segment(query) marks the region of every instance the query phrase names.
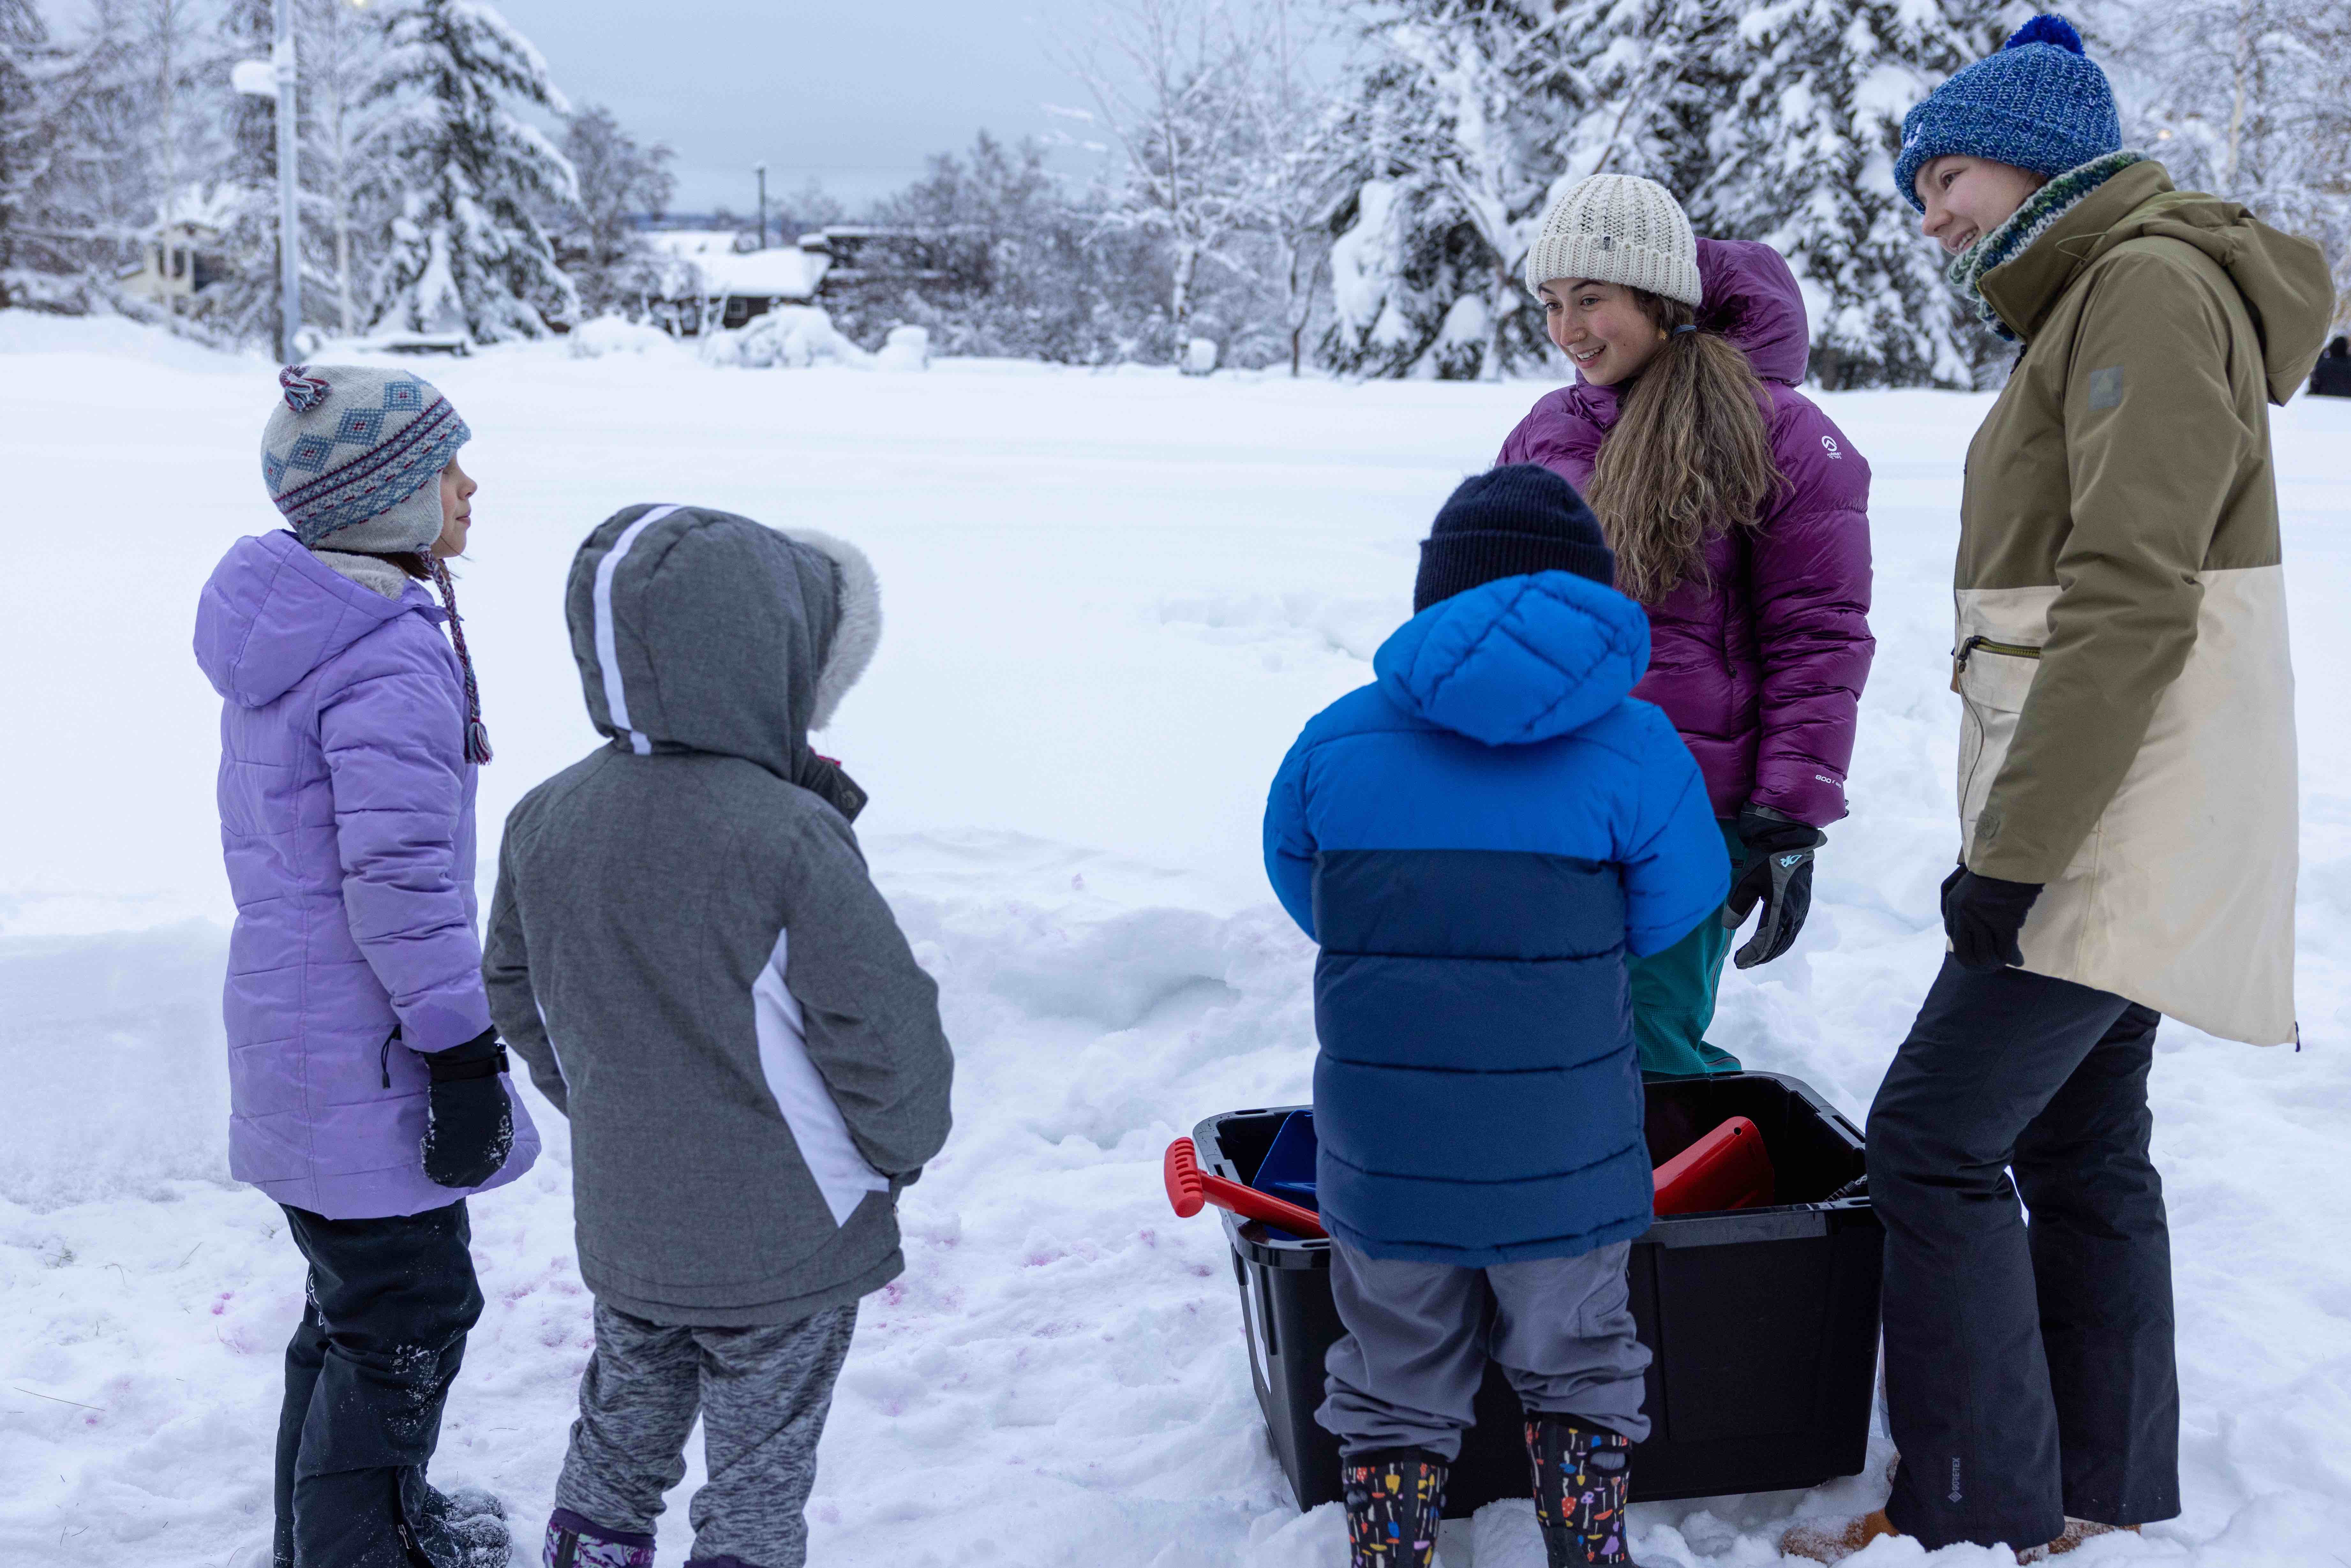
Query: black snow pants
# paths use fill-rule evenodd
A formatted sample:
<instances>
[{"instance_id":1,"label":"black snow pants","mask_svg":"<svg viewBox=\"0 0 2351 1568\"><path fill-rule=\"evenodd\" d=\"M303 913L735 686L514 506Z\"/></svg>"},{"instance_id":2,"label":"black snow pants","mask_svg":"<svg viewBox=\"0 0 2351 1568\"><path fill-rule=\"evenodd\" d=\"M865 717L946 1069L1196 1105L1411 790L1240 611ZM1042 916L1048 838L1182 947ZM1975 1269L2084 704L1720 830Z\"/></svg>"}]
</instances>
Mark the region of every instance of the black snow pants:
<instances>
[{"instance_id":1,"label":"black snow pants","mask_svg":"<svg viewBox=\"0 0 2351 1568\"><path fill-rule=\"evenodd\" d=\"M1972 973L1948 957L1873 1104L1867 1130L1870 1194L1886 1230L1884 1318L1888 1418L1902 1458L1886 1513L1930 1551L1957 1542L2034 1547L2059 1535L2067 1516L2119 1526L2168 1519L2179 1513L2179 1406L2168 1228L2159 1179L2148 1157L2152 1120L2146 1095L2158 1014L2116 996L2015 968Z\"/></svg>"},{"instance_id":2,"label":"black snow pants","mask_svg":"<svg viewBox=\"0 0 2351 1568\"><path fill-rule=\"evenodd\" d=\"M277 1448L275 1568L451 1568L462 1555L425 1481L425 1468L436 1446L444 1397L462 1364L465 1339L484 1308L469 1250L470 1227L465 1202L406 1217L340 1221L286 1207L292 1237L309 1264L308 1300L286 1354L286 1392Z\"/></svg>"}]
</instances>

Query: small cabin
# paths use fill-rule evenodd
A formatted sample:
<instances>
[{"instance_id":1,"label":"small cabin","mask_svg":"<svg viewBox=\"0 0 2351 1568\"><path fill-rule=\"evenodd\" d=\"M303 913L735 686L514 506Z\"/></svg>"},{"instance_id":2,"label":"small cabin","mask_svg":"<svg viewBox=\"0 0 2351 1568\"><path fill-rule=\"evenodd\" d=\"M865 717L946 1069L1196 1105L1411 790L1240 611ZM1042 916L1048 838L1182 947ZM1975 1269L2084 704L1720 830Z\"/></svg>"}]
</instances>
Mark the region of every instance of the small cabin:
<instances>
[{"instance_id":1,"label":"small cabin","mask_svg":"<svg viewBox=\"0 0 2351 1568\"><path fill-rule=\"evenodd\" d=\"M221 233L209 225L183 221L158 225L145 240L141 265L120 275L123 289L176 311L192 304L204 290L228 274L221 252Z\"/></svg>"},{"instance_id":2,"label":"small cabin","mask_svg":"<svg viewBox=\"0 0 2351 1568\"><path fill-rule=\"evenodd\" d=\"M654 248L674 263L661 298L653 302L656 315L683 335L697 335L705 326L713 329L739 328L778 306L816 304L831 261L827 255L795 246L758 248L750 237L724 231L679 230L655 233L648 236Z\"/></svg>"}]
</instances>

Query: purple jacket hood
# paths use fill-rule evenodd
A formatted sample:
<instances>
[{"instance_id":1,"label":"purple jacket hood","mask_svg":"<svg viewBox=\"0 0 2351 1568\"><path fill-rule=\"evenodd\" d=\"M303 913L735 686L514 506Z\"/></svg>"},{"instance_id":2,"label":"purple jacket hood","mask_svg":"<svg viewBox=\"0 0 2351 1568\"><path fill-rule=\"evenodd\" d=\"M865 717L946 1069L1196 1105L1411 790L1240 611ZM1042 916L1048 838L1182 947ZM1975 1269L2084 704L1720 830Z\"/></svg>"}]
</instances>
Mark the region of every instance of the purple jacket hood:
<instances>
[{"instance_id":1,"label":"purple jacket hood","mask_svg":"<svg viewBox=\"0 0 2351 1568\"><path fill-rule=\"evenodd\" d=\"M1706 552L1708 587L1687 581L1648 608L1653 664L1632 695L1663 707L1699 762L1717 815L1733 818L1747 804L1766 806L1816 825L1841 819L1857 703L1874 648L1867 623L1871 576L1867 517L1868 465L1828 417L1797 389L1807 371L1810 335L1801 289L1785 261L1767 244L1700 238L1698 261L1706 295L1696 321L1740 348L1764 384L1772 451L1783 482L1758 523L1717 536ZM1504 442L1498 463L1540 462L1581 489L1588 486L1600 447L1619 417L1619 391L1579 380L1542 397Z\"/></svg>"},{"instance_id":2,"label":"purple jacket hood","mask_svg":"<svg viewBox=\"0 0 2351 1568\"><path fill-rule=\"evenodd\" d=\"M475 926L475 768L464 759L464 689L440 609L419 585L392 601L345 578L283 531L236 541L204 588L195 620L194 655L224 699L217 794L225 867L237 914L224 997L231 1083L230 1172L279 1202L334 1218L384 1218L443 1207L467 1193L434 1185L421 1168L429 1074L420 1054L460 1044L490 1026ZM531 1166L539 1144L526 1110L514 1100L514 1143L503 1167L478 1191L513 1180Z\"/></svg>"},{"instance_id":3,"label":"purple jacket hood","mask_svg":"<svg viewBox=\"0 0 2351 1568\"><path fill-rule=\"evenodd\" d=\"M194 651L200 667L223 698L244 708L258 708L279 698L323 664L389 622L415 612L439 624L445 615L421 586L412 584L401 601L390 601L336 571L301 545L289 530L239 539L218 565L200 601Z\"/></svg>"}]
</instances>

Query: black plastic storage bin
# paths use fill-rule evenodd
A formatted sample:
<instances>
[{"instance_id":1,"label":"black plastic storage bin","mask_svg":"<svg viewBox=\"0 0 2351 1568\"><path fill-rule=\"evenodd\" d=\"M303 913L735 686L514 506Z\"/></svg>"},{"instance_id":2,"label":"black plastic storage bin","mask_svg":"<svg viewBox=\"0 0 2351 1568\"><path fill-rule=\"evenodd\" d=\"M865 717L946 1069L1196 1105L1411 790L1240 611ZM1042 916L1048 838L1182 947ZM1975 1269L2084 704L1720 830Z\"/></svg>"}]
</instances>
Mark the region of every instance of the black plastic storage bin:
<instances>
[{"instance_id":1,"label":"black plastic storage bin","mask_svg":"<svg viewBox=\"0 0 2351 1568\"><path fill-rule=\"evenodd\" d=\"M1646 1087L1651 1163L1660 1165L1728 1117L1743 1114L1757 1123L1778 1175L1774 1207L1658 1218L1631 1249L1631 1301L1641 1340L1654 1352L1645 1403L1654 1433L1635 1452L1634 1499L1654 1500L1801 1488L1859 1472L1865 1463L1878 1339L1882 1232L1866 1197L1831 1198L1865 1170L1862 1135L1805 1083L1779 1074L1744 1072L1705 1079L1651 1080ZM1329 1241L1301 1239L1225 1212L1257 1391L1272 1447L1302 1511L1342 1497L1336 1440L1311 1419L1322 1397L1324 1352L1343 1333L1329 1286ZM1445 1499L1447 1517L1461 1517L1499 1498L1531 1495L1517 1397L1499 1370L1490 1365ZM1200 1122L1194 1134L1202 1169L1249 1184L1291 1107L1233 1112Z\"/></svg>"}]
</instances>

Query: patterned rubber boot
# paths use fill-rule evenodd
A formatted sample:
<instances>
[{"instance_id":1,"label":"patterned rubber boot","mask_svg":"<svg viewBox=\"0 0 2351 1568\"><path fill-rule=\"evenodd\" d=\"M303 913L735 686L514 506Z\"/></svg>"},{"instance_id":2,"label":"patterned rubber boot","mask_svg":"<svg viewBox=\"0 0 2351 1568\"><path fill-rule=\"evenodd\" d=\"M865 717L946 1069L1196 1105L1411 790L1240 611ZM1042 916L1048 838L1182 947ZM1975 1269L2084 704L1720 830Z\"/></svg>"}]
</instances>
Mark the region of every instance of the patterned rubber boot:
<instances>
[{"instance_id":1,"label":"patterned rubber boot","mask_svg":"<svg viewBox=\"0 0 2351 1568\"><path fill-rule=\"evenodd\" d=\"M542 1568L653 1568L655 1542L653 1535L606 1530L569 1510L559 1508L550 1516Z\"/></svg>"},{"instance_id":2,"label":"patterned rubber boot","mask_svg":"<svg viewBox=\"0 0 2351 1568\"><path fill-rule=\"evenodd\" d=\"M1349 1530L1352 1568L1429 1568L1437 1542L1447 1465L1424 1450L1404 1449L1368 1454L1342 1461L1342 1477Z\"/></svg>"},{"instance_id":3,"label":"patterned rubber boot","mask_svg":"<svg viewBox=\"0 0 2351 1568\"><path fill-rule=\"evenodd\" d=\"M1533 1471L1535 1506L1550 1568L1584 1568L1591 1564L1630 1564L1626 1522L1631 1442L1608 1431L1576 1427L1559 1417L1535 1416L1526 1421L1525 1439Z\"/></svg>"}]
</instances>

